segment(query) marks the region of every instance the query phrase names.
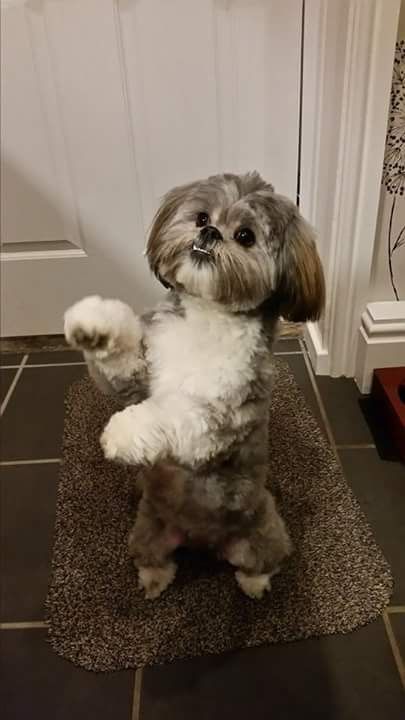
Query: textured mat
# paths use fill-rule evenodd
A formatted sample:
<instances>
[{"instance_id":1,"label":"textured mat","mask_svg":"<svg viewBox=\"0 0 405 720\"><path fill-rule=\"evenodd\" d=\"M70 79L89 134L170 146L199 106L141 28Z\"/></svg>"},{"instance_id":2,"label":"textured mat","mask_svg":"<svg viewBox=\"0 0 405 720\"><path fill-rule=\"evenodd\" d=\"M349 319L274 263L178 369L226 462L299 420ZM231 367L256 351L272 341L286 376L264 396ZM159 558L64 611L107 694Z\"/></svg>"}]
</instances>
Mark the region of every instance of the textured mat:
<instances>
[{"instance_id":1,"label":"textured mat","mask_svg":"<svg viewBox=\"0 0 405 720\"><path fill-rule=\"evenodd\" d=\"M98 441L102 427L115 409L111 401L101 396L88 379L81 380L70 389L66 404L63 460L59 482L52 578L47 603L50 642L55 651L77 664L91 670L110 670L164 662L206 653L218 653L235 648L293 640L333 633L345 633L375 618L388 602L392 589L392 577L388 566L326 440L286 364L278 360L269 432L270 437L269 482L292 536L296 551L272 582L272 590L263 601L248 600L237 587L231 568L202 553L180 550L178 574L175 581L159 599L151 602L144 599L137 587L135 570L127 553L127 534L135 515L137 498L134 486L134 470L104 462Z\"/></svg>"}]
</instances>

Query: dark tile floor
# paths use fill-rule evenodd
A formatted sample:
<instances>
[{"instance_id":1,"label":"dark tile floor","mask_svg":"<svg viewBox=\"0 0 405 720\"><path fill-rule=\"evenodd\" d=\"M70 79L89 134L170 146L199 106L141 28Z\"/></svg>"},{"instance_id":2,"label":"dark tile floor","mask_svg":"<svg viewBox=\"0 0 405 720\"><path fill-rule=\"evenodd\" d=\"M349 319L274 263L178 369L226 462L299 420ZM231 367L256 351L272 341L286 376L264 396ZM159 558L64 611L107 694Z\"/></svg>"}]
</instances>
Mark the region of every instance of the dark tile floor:
<instances>
[{"instance_id":1,"label":"dark tile floor","mask_svg":"<svg viewBox=\"0 0 405 720\"><path fill-rule=\"evenodd\" d=\"M396 720L405 717L403 686L405 682L405 468L398 463L381 460L359 407L359 395L353 382L344 379L314 378L297 340L281 340L276 348L290 364L296 378L327 436L332 439L348 480L369 520L395 575L395 592L385 616L350 635L315 638L303 642L252 649L137 671L106 674L89 673L56 656L47 645L43 609L49 573L65 391L71 382L86 372L79 355L68 351L6 355L1 359L0 380L2 411L2 431L0 444L1 500L1 685L0 705L3 719L61 720L73 718L109 720L212 720L321 718L325 720Z\"/></svg>"}]
</instances>

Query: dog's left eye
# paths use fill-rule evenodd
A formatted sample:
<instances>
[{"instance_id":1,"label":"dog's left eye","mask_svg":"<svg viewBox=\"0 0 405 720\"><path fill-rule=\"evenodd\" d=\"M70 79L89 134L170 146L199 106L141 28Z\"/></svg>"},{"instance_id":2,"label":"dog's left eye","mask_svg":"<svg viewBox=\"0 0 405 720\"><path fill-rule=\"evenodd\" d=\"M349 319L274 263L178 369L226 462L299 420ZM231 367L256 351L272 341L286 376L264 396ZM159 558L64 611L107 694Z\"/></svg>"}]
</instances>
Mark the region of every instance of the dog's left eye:
<instances>
[{"instance_id":1,"label":"dog's left eye","mask_svg":"<svg viewBox=\"0 0 405 720\"><path fill-rule=\"evenodd\" d=\"M245 228L241 228L235 232L234 239L241 245L245 247L250 247L255 244L255 235L253 231L249 228Z\"/></svg>"},{"instance_id":2,"label":"dog's left eye","mask_svg":"<svg viewBox=\"0 0 405 720\"><path fill-rule=\"evenodd\" d=\"M199 227L203 227L209 224L210 219L208 214L205 212L201 212L197 214L196 222L196 226Z\"/></svg>"}]
</instances>

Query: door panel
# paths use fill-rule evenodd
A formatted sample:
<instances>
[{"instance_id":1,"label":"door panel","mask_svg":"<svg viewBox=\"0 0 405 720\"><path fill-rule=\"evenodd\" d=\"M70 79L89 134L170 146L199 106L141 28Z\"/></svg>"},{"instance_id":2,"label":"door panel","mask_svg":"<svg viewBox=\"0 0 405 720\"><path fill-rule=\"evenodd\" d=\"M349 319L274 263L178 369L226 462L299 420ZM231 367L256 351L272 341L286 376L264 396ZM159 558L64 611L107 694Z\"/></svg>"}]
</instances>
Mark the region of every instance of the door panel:
<instances>
[{"instance_id":1,"label":"door panel","mask_svg":"<svg viewBox=\"0 0 405 720\"><path fill-rule=\"evenodd\" d=\"M162 194L173 185L223 170L242 171L258 168L279 190L295 199L298 149L301 0L94 0L10 0L2 3L2 50L2 181L1 330L3 336L62 332L63 309L83 295L93 293L119 297L131 303L138 311L156 301L162 291L149 273L142 254L147 231Z\"/></svg>"}]
</instances>

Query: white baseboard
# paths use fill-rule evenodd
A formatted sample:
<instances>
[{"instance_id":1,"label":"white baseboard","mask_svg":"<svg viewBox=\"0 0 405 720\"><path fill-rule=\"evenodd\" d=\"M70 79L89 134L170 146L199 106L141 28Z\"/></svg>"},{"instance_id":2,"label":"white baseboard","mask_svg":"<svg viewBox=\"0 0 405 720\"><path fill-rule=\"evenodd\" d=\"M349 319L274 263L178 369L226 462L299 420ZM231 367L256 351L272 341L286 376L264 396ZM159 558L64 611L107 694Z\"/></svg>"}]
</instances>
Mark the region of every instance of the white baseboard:
<instances>
[{"instance_id":1,"label":"white baseboard","mask_svg":"<svg viewBox=\"0 0 405 720\"><path fill-rule=\"evenodd\" d=\"M317 323L307 323L304 333L304 337L311 363L316 375L329 375L329 358L328 351L323 347L320 329Z\"/></svg>"},{"instance_id":2,"label":"white baseboard","mask_svg":"<svg viewBox=\"0 0 405 720\"><path fill-rule=\"evenodd\" d=\"M359 334L355 370L355 380L361 392L366 393L370 392L374 368L379 368L400 366L405 365L405 301L396 302L392 301L378 302L368 304L366 310L363 314Z\"/></svg>"}]
</instances>

